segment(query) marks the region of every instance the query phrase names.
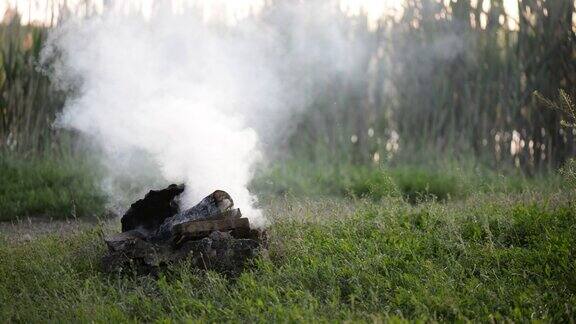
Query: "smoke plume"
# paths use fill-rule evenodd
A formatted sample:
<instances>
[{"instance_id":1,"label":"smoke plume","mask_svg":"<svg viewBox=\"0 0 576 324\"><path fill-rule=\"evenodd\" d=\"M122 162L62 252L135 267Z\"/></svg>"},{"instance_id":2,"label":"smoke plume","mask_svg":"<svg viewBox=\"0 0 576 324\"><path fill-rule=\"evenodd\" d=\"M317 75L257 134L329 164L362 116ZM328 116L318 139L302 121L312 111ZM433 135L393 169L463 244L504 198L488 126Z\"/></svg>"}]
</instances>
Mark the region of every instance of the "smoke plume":
<instances>
[{"instance_id":1,"label":"smoke plume","mask_svg":"<svg viewBox=\"0 0 576 324\"><path fill-rule=\"evenodd\" d=\"M69 19L53 32L43 55L45 63L49 61L51 74L59 85L72 93L58 122L59 126L79 131L97 145L108 171L107 178L102 180L112 200L121 198L116 180L127 179L149 187L158 183L184 183L188 186L182 203L187 208L216 189L228 191L255 226L262 226L265 222L255 204L257 199L246 189L252 177L254 164L266 157L264 153L288 133L292 116L307 103L306 86L311 77L305 67L321 66L325 77L349 68L354 63L344 36L328 17L335 12L334 6L317 4L278 5L277 11L268 13L266 18L248 18L234 26L206 22L192 9L176 14L167 6L157 6L150 17L144 18L141 14L120 12L111 7L101 14L87 19ZM332 53L333 57L322 57L319 53Z\"/></svg>"}]
</instances>

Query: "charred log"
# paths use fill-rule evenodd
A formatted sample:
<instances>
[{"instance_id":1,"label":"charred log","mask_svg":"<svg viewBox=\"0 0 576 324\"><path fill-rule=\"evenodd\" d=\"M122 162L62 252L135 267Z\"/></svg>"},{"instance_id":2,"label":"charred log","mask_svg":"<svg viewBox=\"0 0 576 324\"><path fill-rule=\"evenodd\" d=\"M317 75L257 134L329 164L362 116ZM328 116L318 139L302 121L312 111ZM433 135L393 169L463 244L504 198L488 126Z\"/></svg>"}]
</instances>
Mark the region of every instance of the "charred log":
<instances>
[{"instance_id":1,"label":"charred log","mask_svg":"<svg viewBox=\"0 0 576 324\"><path fill-rule=\"evenodd\" d=\"M109 252L102 260L104 270L108 272L121 272L131 268L140 273L155 273L161 268L172 263L186 259L196 268L218 271L227 274L236 274L243 269L247 262L260 253L266 244L264 232L251 229L247 218L243 218L239 209L233 209L233 200L226 192L218 190L206 197L197 205L187 210L177 213L178 205L175 198L184 191L184 186L172 185L163 190L149 192L145 198L134 203L122 219L122 233L110 236L105 239Z\"/></svg>"},{"instance_id":2,"label":"charred log","mask_svg":"<svg viewBox=\"0 0 576 324\"><path fill-rule=\"evenodd\" d=\"M173 216L179 212L179 204L175 200L185 189L184 185L177 185L173 184L162 190L152 190L147 193L144 198L139 200L132 204L121 220L123 232L134 230L139 230L145 235L151 234L157 231L161 224L168 218Z\"/></svg>"},{"instance_id":3,"label":"charred log","mask_svg":"<svg viewBox=\"0 0 576 324\"><path fill-rule=\"evenodd\" d=\"M220 218L229 216L225 212L230 211L234 204L232 199L229 194L221 190L217 190L213 193L201 200L201 202L191 208L186 210L166 219L162 224L155 235L155 239L165 240L171 237L174 226L190 221L199 220L212 219L210 218L220 217Z\"/></svg>"},{"instance_id":4,"label":"charred log","mask_svg":"<svg viewBox=\"0 0 576 324\"><path fill-rule=\"evenodd\" d=\"M141 238L133 232L120 233L123 237L113 237L105 239L109 249L108 254L102 258L103 269L107 272L119 272L134 271L141 274L155 273L169 265L184 260L188 260L192 266L201 270L213 270L228 275L237 275L246 267L250 260L259 255L263 248L262 231L244 232L250 234L243 238L238 236L239 232L229 231L216 231L211 231L208 236L191 240L185 240L177 246L147 241Z\"/></svg>"}]
</instances>

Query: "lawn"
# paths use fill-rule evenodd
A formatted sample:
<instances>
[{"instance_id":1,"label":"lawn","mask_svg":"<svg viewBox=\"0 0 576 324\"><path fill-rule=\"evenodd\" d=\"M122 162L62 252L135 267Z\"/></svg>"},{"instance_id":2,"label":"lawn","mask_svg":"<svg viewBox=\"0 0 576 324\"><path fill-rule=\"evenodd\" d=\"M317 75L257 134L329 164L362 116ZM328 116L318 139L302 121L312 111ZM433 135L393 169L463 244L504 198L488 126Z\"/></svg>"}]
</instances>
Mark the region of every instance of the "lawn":
<instances>
[{"instance_id":1,"label":"lawn","mask_svg":"<svg viewBox=\"0 0 576 324\"><path fill-rule=\"evenodd\" d=\"M67 234L42 235L27 241L21 241L7 235L0 239L0 316L6 321L28 322L49 321L145 322L200 321L222 322L319 321L323 322L348 320L373 322L396 320L452 321L456 320L491 321L495 320L565 322L576 317L576 227L573 191L526 191L516 193L475 193L458 200L430 201L412 204L403 197L392 196L379 199L286 197L268 200L265 210L272 223L269 230L271 240L269 250L237 278L227 278L215 273L202 273L182 264L170 266L157 278L137 276L131 274L113 275L101 273L98 263L105 250L101 235L118 229L117 219Z\"/></svg>"}]
</instances>

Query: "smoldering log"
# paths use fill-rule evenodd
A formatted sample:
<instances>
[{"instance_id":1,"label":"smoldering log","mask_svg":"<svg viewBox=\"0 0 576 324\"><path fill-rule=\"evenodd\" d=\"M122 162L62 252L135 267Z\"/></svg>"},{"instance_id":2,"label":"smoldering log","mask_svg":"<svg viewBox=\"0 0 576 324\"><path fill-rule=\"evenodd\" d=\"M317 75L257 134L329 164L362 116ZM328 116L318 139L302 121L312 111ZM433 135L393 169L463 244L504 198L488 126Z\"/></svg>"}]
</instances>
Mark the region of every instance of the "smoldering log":
<instances>
[{"instance_id":1,"label":"smoldering log","mask_svg":"<svg viewBox=\"0 0 576 324\"><path fill-rule=\"evenodd\" d=\"M154 238L163 240L171 237L174 226L187 222L198 220L214 219L216 217L227 217L226 212L231 210L234 205L233 201L229 194L221 190L217 190L203 199L196 205L190 208L164 220L162 224L159 227Z\"/></svg>"},{"instance_id":2,"label":"smoldering log","mask_svg":"<svg viewBox=\"0 0 576 324\"><path fill-rule=\"evenodd\" d=\"M132 204L128 210L123 216L121 220L122 226L122 232L133 230L137 230L143 232L143 234L153 234L165 220L177 214L180 208L179 204L175 199L185 190L185 186L173 184L162 190L151 190L146 194L144 198L139 200Z\"/></svg>"},{"instance_id":3,"label":"smoldering log","mask_svg":"<svg viewBox=\"0 0 576 324\"><path fill-rule=\"evenodd\" d=\"M217 190L190 209L178 212L180 208L177 198L185 189L184 185L172 185L162 190L152 190L142 199L134 203L122 218L122 233L105 238L109 253L102 259L104 270L110 272L120 272L130 268L135 269L139 272L151 273L168 264L186 259L195 267L208 270L214 270L229 274L235 274L242 270L247 262L259 254L266 246L265 232L251 229L248 218L243 218L239 209L234 209L234 203L229 194L221 190Z\"/></svg>"},{"instance_id":4,"label":"smoldering log","mask_svg":"<svg viewBox=\"0 0 576 324\"><path fill-rule=\"evenodd\" d=\"M144 240L129 233L129 237L123 237L121 241L110 238L106 240L110 251L102 259L103 269L107 272L124 272L128 270L143 274L156 273L160 269L167 265L187 259L193 267L204 270L212 270L231 275L239 274L245 267L248 261L259 255L263 248L260 239L246 239L235 237L230 232L212 231L209 235L200 239L188 240L181 243L176 247L166 244L159 244Z\"/></svg>"}]
</instances>

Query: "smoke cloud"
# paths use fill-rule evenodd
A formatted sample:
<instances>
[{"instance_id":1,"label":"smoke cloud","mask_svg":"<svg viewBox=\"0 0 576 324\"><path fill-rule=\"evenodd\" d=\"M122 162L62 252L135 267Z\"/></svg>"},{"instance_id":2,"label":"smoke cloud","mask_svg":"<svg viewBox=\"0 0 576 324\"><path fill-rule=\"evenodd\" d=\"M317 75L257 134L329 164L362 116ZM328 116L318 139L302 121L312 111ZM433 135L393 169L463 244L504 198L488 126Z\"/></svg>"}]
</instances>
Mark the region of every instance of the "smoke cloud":
<instances>
[{"instance_id":1,"label":"smoke cloud","mask_svg":"<svg viewBox=\"0 0 576 324\"><path fill-rule=\"evenodd\" d=\"M44 63L50 63L50 73L59 85L72 93L58 122L59 126L79 131L97 145L109 173L103 183L112 200L123 198L118 187L119 178L137 182L148 188L159 183L184 183L188 186L182 204L188 208L216 189L226 190L255 226L263 226L266 222L256 204L256 198L247 188L253 174L255 164L265 158L267 151L288 134L294 114L304 107L309 97L306 88L312 77L306 67L320 66L324 77L353 68L354 59L343 34L330 18L336 12L332 4L293 4L278 7L265 18L248 18L232 27L206 22L192 9L176 14L167 6L157 6L150 17L144 18L141 14L121 12L112 7L99 15L88 19L70 19L53 32L43 55ZM328 58L321 53L332 53Z\"/></svg>"}]
</instances>

